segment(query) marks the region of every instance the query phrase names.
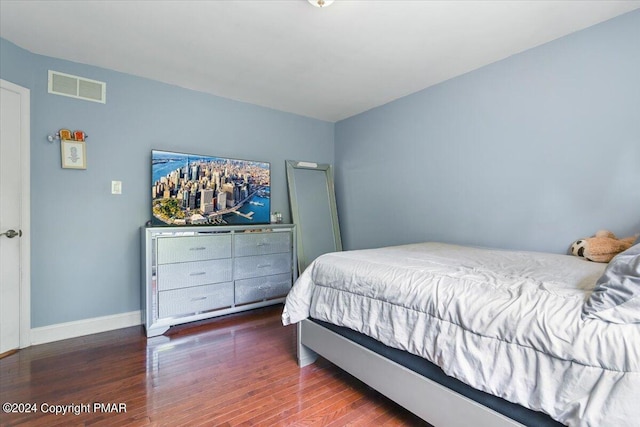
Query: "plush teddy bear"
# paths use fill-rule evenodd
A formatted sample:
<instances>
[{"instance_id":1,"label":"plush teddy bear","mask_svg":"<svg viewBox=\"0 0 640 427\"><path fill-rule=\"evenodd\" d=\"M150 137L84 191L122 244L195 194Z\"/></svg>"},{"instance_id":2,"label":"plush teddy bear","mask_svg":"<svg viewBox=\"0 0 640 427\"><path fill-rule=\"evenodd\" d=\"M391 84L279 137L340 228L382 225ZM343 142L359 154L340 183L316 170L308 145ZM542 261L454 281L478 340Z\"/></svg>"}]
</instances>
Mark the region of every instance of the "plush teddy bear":
<instances>
[{"instance_id":1,"label":"plush teddy bear","mask_svg":"<svg viewBox=\"0 0 640 427\"><path fill-rule=\"evenodd\" d=\"M601 230L596 232L595 236L578 240L571 245L571 253L576 256L584 258L590 261L608 263L615 255L628 249L634 244L637 236L632 236L622 239L618 239L615 234L607 230Z\"/></svg>"}]
</instances>

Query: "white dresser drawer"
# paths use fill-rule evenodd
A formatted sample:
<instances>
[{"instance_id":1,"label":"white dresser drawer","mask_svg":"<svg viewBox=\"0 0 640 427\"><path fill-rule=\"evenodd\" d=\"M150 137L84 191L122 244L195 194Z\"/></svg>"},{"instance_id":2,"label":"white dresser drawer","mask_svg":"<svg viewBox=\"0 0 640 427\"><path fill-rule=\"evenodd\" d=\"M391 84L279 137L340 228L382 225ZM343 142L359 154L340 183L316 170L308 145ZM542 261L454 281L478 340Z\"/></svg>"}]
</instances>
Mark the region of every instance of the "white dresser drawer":
<instances>
[{"instance_id":1,"label":"white dresser drawer","mask_svg":"<svg viewBox=\"0 0 640 427\"><path fill-rule=\"evenodd\" d=\"M158 290L162 291L166 290L182 288L222 282L227 282L233 280L232 265L232 260L229 258L223 259L171 264L162 264L157 266L157 278Z\"/></svg>"},{"instance_id":2,"label":"white dresser drawer","mask_svg":"<svg viewBox=\"0 0 640 427\"><path fill-rule=\"evenodd\" d=\"M227 234L216 235L173 237L157 237L157 263L162 264L205 260L209 259L230 258L232 253L231 248L231 235Z\"/></svg>"},{"instance_id":3,"label":"white dresser drawer","mask_svg":"<svg viewBox=\"0 0 640 427\"><path fill-rule=\"evenodd\" d=\"M232 306L234 302L234 286L232 282L210 285L158 292L159 318L191 314Z\"/></svg>"},{"instance_id":4,"label":"white dresser drawer","mask_svg":"<svg viewBox=\"0 0 640 427\"><path fill-rule=\"evenodd\" d=\"M291 252L291 233L279 232L268 232L264 233L252 233L236 234L234 237L234 256L247 256Z\"/></svg>"},{"instance_id":5,"label":"white dresser drawer","mask_svg":"<svg viewBox=\"0 0 640 427\"><path fill-rule=\"evenodd\" d=\"M292 285L292 278L291 274L286 273L284 274L240 280L236 280L235 285L235 304L243 304L286 296Z\"/></svg>"},{"instance_id":6,"label":"white dresser drawer","mask_svg":"<svg viewBox=\"0 0 640 427\"><path fill-rule=\"evenodd\" d=\"M275 254L255 256L251 256L234 258L234 279L241 279L286 273L291 274L292 264L292 258L290 253Z\"/></svg>"}]
</instances>

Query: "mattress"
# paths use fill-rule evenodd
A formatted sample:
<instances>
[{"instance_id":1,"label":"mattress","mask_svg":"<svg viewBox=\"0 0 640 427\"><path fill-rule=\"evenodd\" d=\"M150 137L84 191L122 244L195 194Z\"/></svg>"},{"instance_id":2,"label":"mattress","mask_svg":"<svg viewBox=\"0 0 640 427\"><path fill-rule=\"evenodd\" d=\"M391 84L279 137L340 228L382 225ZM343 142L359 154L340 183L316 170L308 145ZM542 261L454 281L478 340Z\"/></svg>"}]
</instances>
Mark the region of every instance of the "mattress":
<instances>
[{"instance_id":1,"label":"mattress","mask_svg":"<svg viewBox=\"0 0 640 427\"><path fill-rule=\"evenodd\" d=\"M310 317L354 330L375 339L388 346L420 356L437 365L448 375L474 388L536 411L540 411L569 426L638 425L640 407L636 403L640 397L640 324L614 324L595 319L581 320L582 306L604 269L603 265L564 255L482 249L435 243L426 243L377 249L331 253L319 257L302 274L288 295L283 314L283 324L291 324Z\"/></svg>"}]
</instances>

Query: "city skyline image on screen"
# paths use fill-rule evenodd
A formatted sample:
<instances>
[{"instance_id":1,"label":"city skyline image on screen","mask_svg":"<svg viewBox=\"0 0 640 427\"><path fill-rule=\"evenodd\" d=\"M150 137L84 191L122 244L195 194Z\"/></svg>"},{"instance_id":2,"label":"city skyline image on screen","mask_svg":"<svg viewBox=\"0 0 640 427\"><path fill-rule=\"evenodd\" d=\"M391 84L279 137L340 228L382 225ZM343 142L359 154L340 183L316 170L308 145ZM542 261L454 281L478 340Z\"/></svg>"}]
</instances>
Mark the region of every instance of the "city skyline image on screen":
<instances>
[{"instance_id":1,"label":"city skyline image on screen","mask_svg":"<svg viewBox=\"0 0 640 427\"><path fill-rule=\"evenodd\" d=\"M270 222L270 163L263 162L158 150L152 150L152 225L169 225L173 226L192 225L236 225L265 224Z\"/></svg>"}]
</instances>

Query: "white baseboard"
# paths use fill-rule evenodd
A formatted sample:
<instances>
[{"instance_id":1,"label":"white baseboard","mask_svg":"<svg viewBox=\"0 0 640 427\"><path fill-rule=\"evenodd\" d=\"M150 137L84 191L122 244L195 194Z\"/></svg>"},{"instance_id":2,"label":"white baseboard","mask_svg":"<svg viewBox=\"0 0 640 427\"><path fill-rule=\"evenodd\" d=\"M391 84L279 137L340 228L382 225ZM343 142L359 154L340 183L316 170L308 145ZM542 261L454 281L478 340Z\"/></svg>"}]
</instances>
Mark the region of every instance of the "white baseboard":
<instances>
[{"instance_id":1,"label":"white baseboard","mask_svg":"<svg viewBox=\"0 0 640 427\"><path fill-rule=\"evenodd\" d=\"M124 328L142 324L142 316L141 311L134 311L132 312L124 313L69 322L40 327L31 329L31 345L42 344L72 338Z\"/></svg>"}]
</instances>

